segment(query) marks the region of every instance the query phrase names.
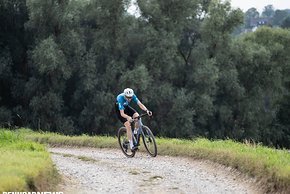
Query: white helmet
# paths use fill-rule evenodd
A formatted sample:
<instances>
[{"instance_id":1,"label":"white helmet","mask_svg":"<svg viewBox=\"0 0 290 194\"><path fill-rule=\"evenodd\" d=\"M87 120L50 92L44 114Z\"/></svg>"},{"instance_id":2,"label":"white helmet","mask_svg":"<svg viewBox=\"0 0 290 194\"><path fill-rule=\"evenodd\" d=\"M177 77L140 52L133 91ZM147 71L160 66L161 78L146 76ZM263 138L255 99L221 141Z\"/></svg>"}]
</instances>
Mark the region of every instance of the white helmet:
<instances>
[{"instance_id":1,"label":"white helmet","mask_svg":"<svg viewBox=\"0 0 290 194\"><path fill-rule=\"evenodd\" d=\"M126 88L125 90L124 88L124 93L126 97L133 97L134 93L134 91L130 88Z\"/></svg>"}]
</instances>

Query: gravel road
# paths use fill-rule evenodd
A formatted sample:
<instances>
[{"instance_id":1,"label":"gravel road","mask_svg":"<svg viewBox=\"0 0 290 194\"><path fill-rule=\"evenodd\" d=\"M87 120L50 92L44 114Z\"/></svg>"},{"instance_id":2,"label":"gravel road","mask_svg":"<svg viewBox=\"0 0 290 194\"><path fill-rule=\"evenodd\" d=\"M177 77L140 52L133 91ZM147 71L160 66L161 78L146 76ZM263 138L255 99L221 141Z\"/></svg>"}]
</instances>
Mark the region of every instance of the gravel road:
<instances>
[{"instance_id":1,"label":"gravel road","mask_svg":"<svg viewBox=\"0 0 290 194\"><path fill-rule=\"evenodd\" d=\"M89 148L48 148L52 154L52 158L56 166L63 178L63 180L59 187L59 191L66 193L75 193L79 194L92 193L152 193L160 194L165 193L185 193L210 194L214 193L233 194L243 194L262 193L254 183L254 180L245 177L232 169L208 162L194 160L189 158L185 158L164 156L151 157L145 153L137 152L135 158L126 158L120 150L116 150Z\"/></svg>"}]
</instances>

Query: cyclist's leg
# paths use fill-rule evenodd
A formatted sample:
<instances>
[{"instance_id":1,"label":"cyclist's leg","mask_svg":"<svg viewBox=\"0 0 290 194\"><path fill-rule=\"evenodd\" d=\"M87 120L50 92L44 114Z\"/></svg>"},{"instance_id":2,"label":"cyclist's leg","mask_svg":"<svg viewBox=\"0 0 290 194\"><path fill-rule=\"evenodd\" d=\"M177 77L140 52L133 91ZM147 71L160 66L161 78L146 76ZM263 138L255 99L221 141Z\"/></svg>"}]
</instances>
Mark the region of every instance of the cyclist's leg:
<instances>
[{"instance_id":1,"label":"cyclist's leg","mask_svg":"<svg viewBox=\"0 0 290 194\"><path fill-rule=\"evenodd\" d=\"M116 114L118 118L124 125L125 126L128 140L132 142L131 126L129 121L123 117L121 116L120 111L117 104L115 104L115 106ZM129 114L128 111L128 109L127 111L125 106L125 111L124 109L125 114ZM132 114L133 116L133 113Z\"/></svg>"},{"instance_id":2,"label":"cyclist's leg","mask_svg":"<svg viewBox=\"0 0 290 194\"><path fill-rule=\"evenodd\" d=\"M133 119L139 116L138 112L133 108L130 106L126 106L125 111L125 113L132 117ZM138 129L139 125L138 127L138 122L135 122L135 129Z\"/></svg>"},{"instance_id":3,"label":"cyclist's leg","mask_svg":"<svg viewBox=\"0 0 290 194\"><path fill-rule=\"evenodd\" d=\"M135 118L139 116L139 115L136 111L133 115L133 118ZM135 121L135 129L138 129L139 128L138 124L139 123Z\"/></svg>"},{"instance_id":4,"label":"cyclist's leg","mask_svg":"<svg viewBox=\"0 0 290 194\"><path fill-rule=\"evenodd\" d=\"M125 128L126 126L127 137L130 143L130 148L134 147L133 146L132 134L131 125L129 121L126 121L124 124Z\"/></svg>"},{"instance_id":5,"label":"cyclist's leg","mask_svg":"<svg viewBox=\"0 0 290 194\"><path fill-rule=\"evenodd\" d=\"M129 141L130 141L130 145L131 149L134 147L133 143L132 134L131 123L128 121L127 120L124 124L126 128L127 132L127 136ZM125 106L124 113L134 118L134 115L136 115L136 112L138 114L136 111L136 110L129 106Z\"/></svg>"}]
</instances>

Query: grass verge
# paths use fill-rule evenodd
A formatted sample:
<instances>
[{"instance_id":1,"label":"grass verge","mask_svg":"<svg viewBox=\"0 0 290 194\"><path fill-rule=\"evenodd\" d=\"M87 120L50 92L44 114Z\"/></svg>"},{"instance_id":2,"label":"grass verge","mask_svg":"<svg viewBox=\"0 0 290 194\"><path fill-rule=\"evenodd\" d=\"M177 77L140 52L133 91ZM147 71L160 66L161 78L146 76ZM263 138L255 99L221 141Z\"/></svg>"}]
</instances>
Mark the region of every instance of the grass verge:
<instances>
[{"instance_id":1,"label":"grass verge","mask_svg":"<svg viewBox=\"0 0 290 194\"><path fill-rule=\"evenodd\" d=\"M159 153L177 156L186 156L198 159L206 159L238 170L243 173L255 178L262 187L265 193L290 193L290 154L285 150L279 150L266 147L260 145L239 143L232 140L220 140L212 141L205 139L197 139L193 141L173 139L158 139L159 147Z\"/></svg>"},{"instance_id":2,"label":"grass verge","mask_svg":"<svg viewBox=\"0 0 290 194\"><path fill-rule=\"evenodd\" d=\"M55 186L58 181L58 177L57 172L53 164L49 154L46 150L44 146L38 143L33 142L25 140L22 135L16 132L13 132L2 129L0 129L0 193L4 192L13 191L51 191L55 189Z\"/></svg>"},{"instance_id":3,"label":"grass verge","mask_svg":"<svg viewBox=\"0 0 290 194\"><path fill-rule=\"evenodd\" d=\"M255 178L263 187L266 193L290 193L290 153L285 150L281 150L273 149L259 145L238 143L231 140L210 141L206 139L184 140L176 139L158 138L156 139L158 146L158 154L161 155L180 156L191 157L197 159L209 160L239 170L239 171ZM116 137L97 136L93 137L84 135L82 136L66 136L53 133L36 133L27 131L24 130L25 137L30 140L42 143L47 143L56 146L82 146L102 148L115 148L120 149Z\"/></svg>"}]
</instances>

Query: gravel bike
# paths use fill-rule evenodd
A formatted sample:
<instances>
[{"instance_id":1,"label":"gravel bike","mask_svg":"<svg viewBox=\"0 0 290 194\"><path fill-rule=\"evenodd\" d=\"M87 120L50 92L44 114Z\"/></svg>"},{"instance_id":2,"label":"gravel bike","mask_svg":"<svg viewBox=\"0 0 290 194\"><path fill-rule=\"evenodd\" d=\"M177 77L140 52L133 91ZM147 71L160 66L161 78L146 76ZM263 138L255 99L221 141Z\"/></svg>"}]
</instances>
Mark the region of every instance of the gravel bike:
<instances>
[{"instance_id":1,"label":"gravel bike","mask_svg":"<svg viewBox=\"0 0 290 194\"><path fill-rule=\"evenodd\" d=\"M133 129L132 132L132 137L134 146L140 146L140 142L141 136L146 150L149 154L150 156L155 157L156 157L157 153L157 147L154 135L153 134L149 128L142 123L141 117L149 115L145 113L132 120L134 120L131 124L131 128L134 129L134 121L139 123L138 124L139 128L137 130L137 134L134 134ZM127 132L125 127L121 127L118 131L118 141L121 149L124 154L128 157L134 157L137 150L131 150L130 147L129 141L127 137Z\"/></svg>"}]
</instances>

